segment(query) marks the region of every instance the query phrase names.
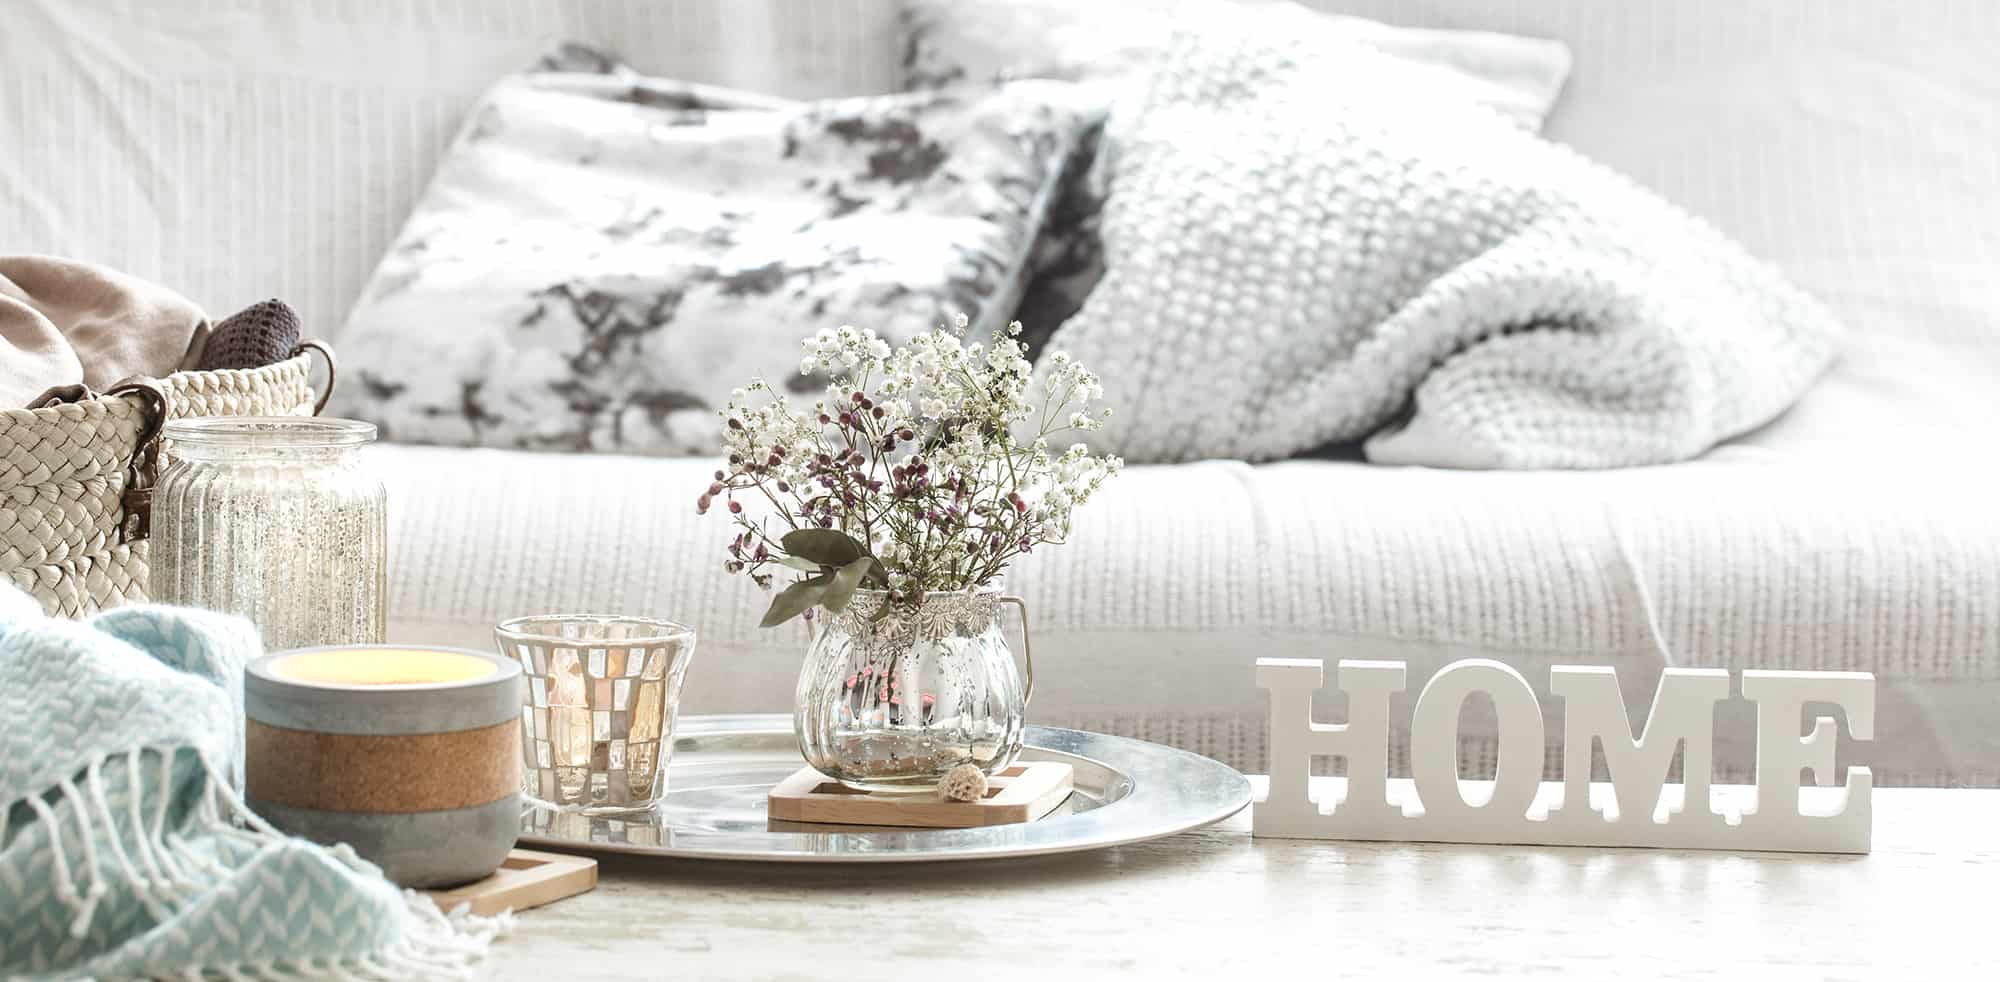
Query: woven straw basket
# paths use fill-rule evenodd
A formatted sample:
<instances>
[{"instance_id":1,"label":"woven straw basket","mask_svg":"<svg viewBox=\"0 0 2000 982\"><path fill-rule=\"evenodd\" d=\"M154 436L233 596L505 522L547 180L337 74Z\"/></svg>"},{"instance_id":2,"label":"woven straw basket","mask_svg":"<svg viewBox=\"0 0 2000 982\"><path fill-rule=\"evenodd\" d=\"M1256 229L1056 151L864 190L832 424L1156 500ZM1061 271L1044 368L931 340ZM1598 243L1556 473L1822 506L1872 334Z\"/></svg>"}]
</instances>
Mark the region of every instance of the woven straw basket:
<instances>
[{"instance_id":1,"label":"woven straw basket","mask_svg":"<svg viewBox=\"0 0 2000 982\"><path fill-rule=\"evenodd\" d=\"M313 352L327 360L328 392L332 391L332 350L318 341L307 341L287 360L260 368L177 372L164 379L130 378L105 393L30 409L0 410L0 573L32 594L52 616L79 617L147 597L151 491L161 465L160 433L166 419L207 416L313 415L324 405L326 392L315 396L308 379Z\"/></svg>"}]
</instances>

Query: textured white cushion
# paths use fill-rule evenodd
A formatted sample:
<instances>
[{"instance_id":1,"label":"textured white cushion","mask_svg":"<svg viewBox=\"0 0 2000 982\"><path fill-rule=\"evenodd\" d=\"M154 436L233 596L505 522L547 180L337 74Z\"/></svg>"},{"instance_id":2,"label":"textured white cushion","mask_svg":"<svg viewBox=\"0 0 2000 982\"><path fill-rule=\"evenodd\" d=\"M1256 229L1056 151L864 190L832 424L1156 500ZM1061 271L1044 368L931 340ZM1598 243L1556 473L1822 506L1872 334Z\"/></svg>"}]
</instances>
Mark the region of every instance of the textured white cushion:
<instances>
[{"instance_id":1,"label":"textured white cushion","mask_svg":"<svg viewBox=\"0 0 2000 982\"><path fill-rule=\"evenodd\" d=\"M1561 39L1575 54L1571 81L1544 131L1709 221L1828 304L1850 329L1845 356L1790 414L1749 442L1787 453L1815 445L1826 453L1917 460L1990 456L1993 380L2000 377L2000 191L2000 10L1989 0L1950 0L1897 4L1874 0L1833 0L1797 5L1708 0L1308 0L1316 8L1409 26L1491 30Z\"/></svg>"},{"instance_id":2,"label":"textured white cushion","mask_svg":"<svg viewBox=\"0 0 2000 982\"><path fill-rule=\"evenodd\" d=\"M7 4L0 30L0 250L71 255L165 283L217 313L276 295L300 310L309 334L332 337L479 93L502 75L523 68L559 39L595 43L648 73L795 96L884 92L896 87L894 5L873 1L801 4L783 0L264 0L21 0Z\"/></svg>"},{"instance_id":3,"label":"textured white cushion","mask_svg":"<svg viewBox=\"0 0 2000 982\"><path fill-rule=\"evenodd\" d=\"M1177 27L1142 102L1112 122L1120 133L1102 229L1108 271L1081 309L1049 341L1098 373L1119 412L1096 441L1136 462L1226 458L1268 460L1367 436L1370 460L1474 468L1613 467L1681 461L1770 420L1798 397L1833 357L1840 329L1822 306L1705 225L1615 174L1501 119L1457 78L1315 31L1323 18L1287 4L1246 23L1228 7L1199 8Z\"/></svg>"},{"instance_id":4,"label":"textured white cushion","mask_svg":"<svg viewBox=\"0 0 2000 982\"><path fill-rule=\"evenodd\" d=\"M1227 462L1129 469L1080 514L1074 541L1021 560L1008 585L1028 600L1038 665L1034 720L1136 733L1213 754L1247 769L1262 767L1262 699L1251 672L1256 656L1410 659L1413 697L1427 674L1453 656L1503 657L1544 687L1550 663L1615 664L1634 715L1643 712L1663 666L1870 669L1882 679L1877 743L1856 753L1886 782L2000 781L2000 736L1985 719L2000 691L2000 514L1990 506L1990 486L1955 486L1923 476L1804 464L1731 448L1691 465L1606 472L1457 473L1308 460L1261 466ZM799 625L759 630L765 597L719 568L728 524L696 516L689 498L713 464L696 459L386 447L374 451L391 484L391 637L485 646L498 619L538 611L610 610L663 615L697 625L702 639L686 694L689 711L787 711L806 636ZM1468 768L1491 767L1490 728L1474 712L1461 747ZM1749 719L1726 713L1720 723L1737 775L1749 764ZM1926 485L1922 508L1911 508L1905 480Z\"/></svg>"}]
</instances>

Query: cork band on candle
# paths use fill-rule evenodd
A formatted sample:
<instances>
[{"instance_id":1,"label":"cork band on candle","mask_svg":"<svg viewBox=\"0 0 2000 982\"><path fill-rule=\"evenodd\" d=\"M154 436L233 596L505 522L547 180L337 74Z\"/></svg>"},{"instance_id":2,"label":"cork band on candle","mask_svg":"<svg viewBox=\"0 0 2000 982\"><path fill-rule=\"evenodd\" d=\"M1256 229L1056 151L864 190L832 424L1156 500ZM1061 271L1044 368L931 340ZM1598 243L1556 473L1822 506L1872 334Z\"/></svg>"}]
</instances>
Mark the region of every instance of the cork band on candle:
<instances>
[{"instance_id":1,"label":"cork band on candle","mask_svg":"<svg viewBox=\"0 0 2000 982\"><path fill-rule=\"evenodd\" d=\"M393 735L367 735L309 732L271 726L253 719L246 722L246 788L249 798L293 807L346 812L407 813L454 809L488 804L519 790L521 782L521 725L514 720L486 727L455 732Z\"/></svg>"}]
</instances>

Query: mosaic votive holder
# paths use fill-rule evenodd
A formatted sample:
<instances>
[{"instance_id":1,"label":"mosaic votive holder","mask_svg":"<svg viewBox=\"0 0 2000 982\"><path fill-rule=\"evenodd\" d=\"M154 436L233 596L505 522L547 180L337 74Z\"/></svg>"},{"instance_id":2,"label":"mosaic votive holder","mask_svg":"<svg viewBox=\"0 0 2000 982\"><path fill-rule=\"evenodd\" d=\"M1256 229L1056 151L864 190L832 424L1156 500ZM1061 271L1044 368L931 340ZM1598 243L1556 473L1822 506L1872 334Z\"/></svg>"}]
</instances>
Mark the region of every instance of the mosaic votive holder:
<instances>
[{"instance_id":1,"label":"mosaic votive holder","mask_svg":"<svg viewBox=\"0 0 2000 982\"><path fill-rule=\"evenodd\" d=\"M543 615L506 620L495 629L500 654L519 663L525 675L522 715L523 790L537 805L561 810L606 815L649 810L666 793L680 693L695 649L696 633L684 625L654 618L596 615Z\"/></svg>"}]
</instances>

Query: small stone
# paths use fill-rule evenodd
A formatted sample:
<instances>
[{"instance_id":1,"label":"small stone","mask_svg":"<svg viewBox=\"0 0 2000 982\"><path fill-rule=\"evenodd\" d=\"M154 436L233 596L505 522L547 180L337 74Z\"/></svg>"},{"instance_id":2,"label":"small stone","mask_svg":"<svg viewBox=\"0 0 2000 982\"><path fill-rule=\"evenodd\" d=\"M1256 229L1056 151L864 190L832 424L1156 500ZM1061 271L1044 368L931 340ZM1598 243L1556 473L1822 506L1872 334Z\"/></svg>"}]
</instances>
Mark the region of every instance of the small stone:
<instances>
[{"instance_id":1,"label":"small stone","mask_svg":"<svg viewBox=\"0 0 2000 982\"><path fill-rule=\"evenodd\" d=\"M975 764L968 762L954 766L940 781L938 787L938 796L946 801L976 802L984 796L988 788L987 775Z\"/></svg>"}]
</instances>

